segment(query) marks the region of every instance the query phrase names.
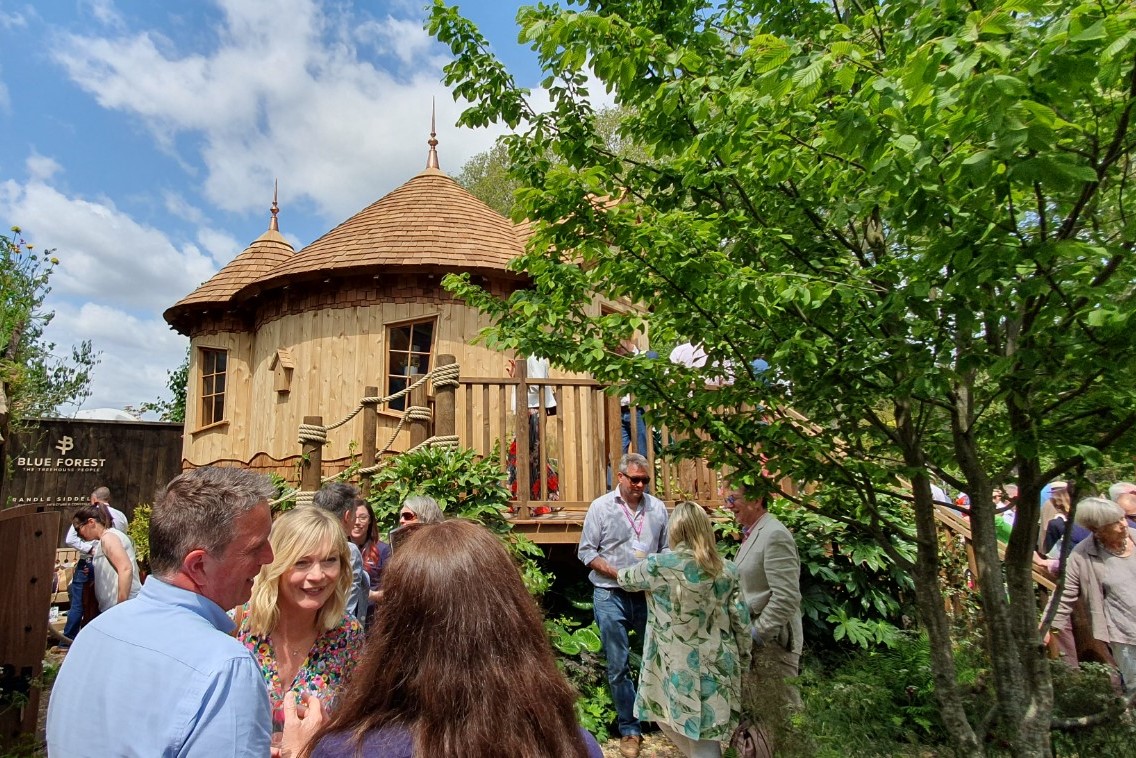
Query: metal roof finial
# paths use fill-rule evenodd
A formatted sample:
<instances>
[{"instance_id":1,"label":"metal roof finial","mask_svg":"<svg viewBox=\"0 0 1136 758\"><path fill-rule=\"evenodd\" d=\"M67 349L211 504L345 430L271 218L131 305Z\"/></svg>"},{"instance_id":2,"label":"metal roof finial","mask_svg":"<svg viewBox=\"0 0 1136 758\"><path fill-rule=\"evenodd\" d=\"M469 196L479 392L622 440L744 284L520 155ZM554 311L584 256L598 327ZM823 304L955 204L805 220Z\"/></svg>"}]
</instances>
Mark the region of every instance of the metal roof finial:
<instances>
[{"instance_id":1,"label":"metal roof finial","mask_svg":"<svg viewBox=\"0 0 1136 758\"><path fill-rule=\"evenodd\" d=\"M273 231L279 231L278 221L277 216L279 211L278 200L278 179L274 179L274 194L271 209L271 217L269 229Z\"/></svg>"},{"instance_id":2,"label":"metal roof finial","mask_svg":"<svg viewBox=\"0 0 1136 758\"><path fill-rule=\"evenodd\" d=\"M440 169L438 157L436 149L438 142L436 138L436 108L434 98L432 98L431 124L430 133L430 139L428 140L429 150L426 169Z\"/></svg>"}]
</instances>

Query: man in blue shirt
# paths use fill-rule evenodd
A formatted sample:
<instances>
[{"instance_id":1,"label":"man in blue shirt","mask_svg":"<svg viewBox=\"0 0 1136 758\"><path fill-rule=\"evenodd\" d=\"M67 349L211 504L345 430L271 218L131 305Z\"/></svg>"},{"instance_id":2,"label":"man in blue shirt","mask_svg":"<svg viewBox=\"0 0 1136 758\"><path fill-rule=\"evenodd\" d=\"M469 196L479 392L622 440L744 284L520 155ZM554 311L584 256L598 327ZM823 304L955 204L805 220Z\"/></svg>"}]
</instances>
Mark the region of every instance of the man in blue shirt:
<instances>
[{"instance_id":1,"label":"man in blue shirt","mask_svg":"<svg viewBox=\"0 0 1136 758\"><path fill-rule=\"evenodd\" d=\"M208 756L246 756L264 758L270 754L271 714L264 677L246 648L229 635L235 627L225 611L248 601L255 575L274 557L269 543L271 483L264 477L241 469L204 467L185 472L170 482L154 503L150 529L150 561L152 573L135 599L120 603L94 620L75 641L62 666L50 697L47 724L48 751L52 756Z\"/></svg>"},{"instance_id":2,"label":"man in blue shirt","mask_svg":"<svg viewBox=\"0 0 1136 758\"><path fill-rule=\"evenodd\" d=\"M591 569L589 578L593 585L594 612L605 654L607 675L621 735L620 753L627 758L636 758L641 748L641 727L634 713L635 690L629 671L629 630L635 630L641 645L645 630L647 615L646 598L642 592L628 592L621 589L615 579L619 570L634 565L649 554L665 551L668 540L668 515L663 502L644 491L650 481L647 458L635 453L627 453L621 457L618 488L592 501L586 514L578 550L578 558Z\"/></svg>"}]
</instances>

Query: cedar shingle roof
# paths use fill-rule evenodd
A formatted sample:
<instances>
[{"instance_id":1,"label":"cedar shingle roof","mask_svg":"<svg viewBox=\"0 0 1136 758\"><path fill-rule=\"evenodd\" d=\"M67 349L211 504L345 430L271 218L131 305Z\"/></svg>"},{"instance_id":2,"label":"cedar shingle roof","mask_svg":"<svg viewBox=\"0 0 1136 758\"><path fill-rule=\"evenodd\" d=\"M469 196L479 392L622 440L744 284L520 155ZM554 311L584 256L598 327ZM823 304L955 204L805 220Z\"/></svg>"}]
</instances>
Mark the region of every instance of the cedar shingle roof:
<instances>
[{"instance_id":1,"label":"cedar shingle roof","mask_svg":"<svg viewBox=\"0 0 1136 758\"><path fill-rule=\"evenodd\" d=\"M210 306L226 306L235 294L247 285L258 280L294 257L294 249L277 230L270 228L241 253L197 289L165 311L164 316L167 322L174 326L191 312Z\"/></svg>"},{"instance_id":2,"label":"cedar shingle roof","mask_svg":"<svg viewBox=\"0 0 1136 758\"><path fill-rule=\"evenodd\" d=\"M404 184L322 236L241 293L241 297L282 284L287 280L360 270L392 267L454 271L505 271L509 261L523 253L523 242L513 224L467 191L446 174L435 168L427 168Z\"/></svg>"}]
</instances>

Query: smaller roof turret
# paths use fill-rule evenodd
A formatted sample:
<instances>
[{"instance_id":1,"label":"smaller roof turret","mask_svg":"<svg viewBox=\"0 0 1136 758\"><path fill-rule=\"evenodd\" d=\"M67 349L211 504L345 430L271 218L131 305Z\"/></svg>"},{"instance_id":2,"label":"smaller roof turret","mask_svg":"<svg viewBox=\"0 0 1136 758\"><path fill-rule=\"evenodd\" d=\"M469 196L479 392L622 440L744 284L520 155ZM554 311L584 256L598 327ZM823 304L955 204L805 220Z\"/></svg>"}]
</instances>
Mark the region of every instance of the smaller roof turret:
<instances>
[{"instance_id":1,"label":"smaller roof turret","mask_svg":"<svg viewBox=\"0 0 1136 758\"><path fill-rule=\"evenodd\" d=\"M178 331L187 334L189 325L198 319L189 316L204 310L225 309L229 306L233 295L250 283L258 280L294 256L295 250L279 231L277 216L279 212L277 187L274 182L274 191L269 228L248 247L208 280L184 298L163 313L165 320Z\"/></svg>"}]
</instances>

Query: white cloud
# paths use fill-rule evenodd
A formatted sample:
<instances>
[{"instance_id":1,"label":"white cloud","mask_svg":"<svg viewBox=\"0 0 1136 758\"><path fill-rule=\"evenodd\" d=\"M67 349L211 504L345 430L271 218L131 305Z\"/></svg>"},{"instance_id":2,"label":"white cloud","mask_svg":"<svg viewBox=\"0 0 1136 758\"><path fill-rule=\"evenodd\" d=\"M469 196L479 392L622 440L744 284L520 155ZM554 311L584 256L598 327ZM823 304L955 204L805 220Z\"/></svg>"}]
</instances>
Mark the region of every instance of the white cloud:
<instances>
[{"instance_id":1,"label":"white cloud","mask_svg":"<svg viewBox=\"0 0 1136 758\"><path fill-rule=\"evenodd\" d=\"M162 192L163 203L166 210L175 217L180 218L198 226L206 224L206 216L202 210L190 202L180 193L170 190L166 190Z\"/></svg>"},{"instance_id":2,"label":"white cloud","mask_svg":"<svg viewBox=\"0 0 1136 758\"><path fill-rule=\"evenodd\" d=\"M26 166L28 173L32 180L40 182L50 180L54 175L62 170L61 165L52 158L34 153L26 159Z\"/></svg>"},{"instance_id":3,"label":"white cloud","mask_svg":"<svg viewBox=\"0 0 1136 758\"><path fill-rule=\"evenodd\" d=\"M55 310L55 317L49 325L45 336L59 346L61 351L84 340L91 340L96 352L101 352L99 365L94 370L90 397L82 405L87 408L136 406L143 402L156 400L163 395L168 371L179 365L184 357L189 340L172 331L161 318L142 318L105 304L89 303L79 305L65 301L55 301L48 304Z\"/></svg>"},{"instance_id":4,"label":"white cloud","mask_svg":"<svg viewBox=\"0 0 1136 758\"><path fill-rule=\"evenodd\" d=\"M114 28L121 28L123 24L123 20L112 0L83 0L82 5L99 24Z\"/></svg>"},{"instance_id":5,"label":"white cloud","mask_svg":"<svg viewBox=\"0 0 1136 758\"><path fill-rule=\"evenodd\" d=\"M389 16L383 21L368 21L356 28L356 35L360 41L375 44L380 50L389 48L403 64L410 64L429 53L434 44L433 40L427 32L419 19L397 19Z\"/></svg>"},{"instance_id":6,"label":"white cloud","mask_svg":"<svg viewBox=\"0 0 1136 758\"><path fill-rule=\"evenodd\" d=\"M112 302L127 308L157 312L179 300L216 272L216 264L193 244L176 245L158 230L138 223L107 201L97 202L67 196L42 181L34 179L24 185L12 180L0 183L0 216L17 221L25 231L25 237L43 249L54 248L61 263L52 276L53 294L97 302Z\"/></svg>"},{"instance_id":7,"label":"white cloud","mask_svg":"<svg viewBox=\"0 0 1136 758\"><path fill-rule=\"evenodd\" d=\"M197 241L210 255L219 268L235 258L246 246L241 244L232 236L216 229L206 228L200 228L197 234Z\"/></svg>"},{"instance_id":8,"label":"white cloud","mask_svg":"<svg viewBox=\"0 0 1136 758\"><path fill-rule=\"evenodd\" d=\"M417 20L388 17L382 22L338 16L335 9L307 0L264 3L259 0L221 0L224 19L215 48L205 53L180 51L174 42L149 29L107 38L87 33L68 35L53 46L55 58L78 86L91 93L102 106L136 116L165 150L198 149L205 167L204 196L222 210L242 212L263 207L265 187L277 176L293 202L311 202L330 223L340 221L425 168L431 96L437 95L440 150L443 168L454 174L472 154L489 148L499 131L451 128L461 109L439 82L441 59ZM392 59L399 59L411 74L403 76L385 71L360 55L356 34L360 28ZM193 136L179 144L179 136Z\"/></svg>"},{"instance_id":9,"label":"white cloud","mask_svg":"<svg viewBox=\"0 0 1136 758\"><path fill-rule=\"evenodd\" d=\"M25 28L28 26L28 17L23 13L19 11L9 12L0 10L0 28L8 29ZM28 8L30 15L34 18L35 16L34 9Z\"/></svg>"}]
</instances>

